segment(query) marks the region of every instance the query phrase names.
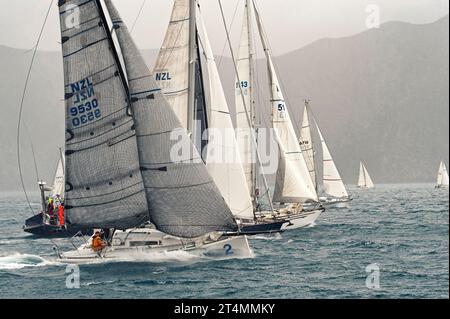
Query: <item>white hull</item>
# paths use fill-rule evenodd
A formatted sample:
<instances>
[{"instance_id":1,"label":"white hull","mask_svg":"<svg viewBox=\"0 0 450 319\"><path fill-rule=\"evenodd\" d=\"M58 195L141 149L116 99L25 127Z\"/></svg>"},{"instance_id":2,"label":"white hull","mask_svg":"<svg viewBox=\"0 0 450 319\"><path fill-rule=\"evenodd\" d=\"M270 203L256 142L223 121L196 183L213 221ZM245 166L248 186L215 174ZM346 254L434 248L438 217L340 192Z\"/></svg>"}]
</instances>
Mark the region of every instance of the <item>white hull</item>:
<instances>
[{"instance_id":1,"label":"white hull","mask_svg":"<svg viewBox=\"0 0 450 319\"><path fill-rule=\"evenodd\" d=\"M320 201L322 205L326 207L341 208L349 208L351 203L352 199L348 198L320 198Z\"/></svg>"},{"instance_id":2,"label":"white hull","mask_svg":"<svg viewBox=\"0 0 450 319\"><path fill-rule=\"evenodd\" d=\"M282 226L282 230L290 230L302 228L310 226L314 224L315 222L320 216L323 211L322 209L318 209L320 210L315 210L311 211L303 212L296 214L288 215L286 219L287 219L288 223L286 223Z\"/></svg>"},{"instance_id":3,"label":"white hull","mask_svg":"<svg viewBox=\"0 0 450 319\"><path fill-rule=\"evenodd\" d=\"M161 256L171 260L171 254L175 252L183 252L188 254L191 258L200 257L220 259L248 258L254 256L249 246L246 236L223 237L215 239L208 237L200 239L183 239L170 236L163 233L157 230L145 228L132 231L118 232L114 235L111 245L100 252L93 251L89 242L75 250L59 254L60 262L73 263L91 263L109 261L125 261L130 262L135 261L140 262L144 261L151 262L153 257L157 257L160 262Z\"/></svg>"}]
</instances>

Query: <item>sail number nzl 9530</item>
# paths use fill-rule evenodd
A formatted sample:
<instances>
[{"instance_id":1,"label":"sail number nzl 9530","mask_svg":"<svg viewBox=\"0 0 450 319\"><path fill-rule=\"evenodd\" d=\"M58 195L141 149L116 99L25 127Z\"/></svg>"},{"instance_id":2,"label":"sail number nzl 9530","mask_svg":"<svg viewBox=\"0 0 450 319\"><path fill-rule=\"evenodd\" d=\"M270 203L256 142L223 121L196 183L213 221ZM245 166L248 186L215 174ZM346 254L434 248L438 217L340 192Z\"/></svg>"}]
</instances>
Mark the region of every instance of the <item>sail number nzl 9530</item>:
<instances>
[{"instance_id":1,"label":"sail number nzl 9530","mask_svg":"<svg viewBox=\"0 0 450 319\"><path fill-rule=\"evenodd\" d=\"M69 109L70 121L73 128L79 127L94 121L100 118L102 114L100 109L98 100L95 96L94 86L93 82L91 78L87 78L80 81L70 84L71 92L71 96L73 103Z\"/></svg>"}]
</instances>

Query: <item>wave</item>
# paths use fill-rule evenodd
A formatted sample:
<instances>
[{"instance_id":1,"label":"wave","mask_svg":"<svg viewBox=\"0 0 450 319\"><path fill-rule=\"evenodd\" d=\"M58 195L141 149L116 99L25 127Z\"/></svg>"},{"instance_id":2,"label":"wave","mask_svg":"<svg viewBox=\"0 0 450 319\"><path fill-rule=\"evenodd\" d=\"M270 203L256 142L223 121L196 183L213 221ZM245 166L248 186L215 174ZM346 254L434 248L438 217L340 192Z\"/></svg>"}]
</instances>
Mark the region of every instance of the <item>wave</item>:
<instances>
[{"instance_id":1,"label":"wave","mask_svg":"<svg viewBox=\"0 0 450 319\"><path fill-rule=\"evenodd\" d=\"M9 270L20 269L30 267L42 267L52 265L56 265L57 263L47 260L39 256L35 255L28 254L12 253L14 254L4 256L0 256L0 270Z\"/></svg>"},{"instance_id":2,"label":"wave","mask_svg":"<svg viewBox=\"0 0 450 319\"><path fill-rule=\"evenodd\" d=\"M279 233L275 233L273 234L266 234L254 235L248 236L249 239L254 240L266 240L270 241L277 240L282 240L283 238L281 234Z\"/></svg>"}]
</instances>

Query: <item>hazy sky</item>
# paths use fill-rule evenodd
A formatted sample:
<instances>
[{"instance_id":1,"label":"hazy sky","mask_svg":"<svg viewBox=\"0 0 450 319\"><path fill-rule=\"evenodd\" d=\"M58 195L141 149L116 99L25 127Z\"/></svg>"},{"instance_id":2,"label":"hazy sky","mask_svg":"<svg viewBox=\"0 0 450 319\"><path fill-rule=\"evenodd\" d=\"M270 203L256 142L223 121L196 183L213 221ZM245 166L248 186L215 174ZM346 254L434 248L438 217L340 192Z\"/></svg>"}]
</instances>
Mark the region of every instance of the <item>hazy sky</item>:
<instances>
[{"instance_id":1,"label":"hazy sky","mask_svg":"<svg viewBox=\"0 0 450 319\"><path fill-rule=\"evenodd\" d=\"M378 4L381 10L381 22L394 21L401 21L419 24L433 22L449 13L449 0L257 0L274 53L279 54L294 50L321 38L346 36L366 30L365 22L367 17L366 8L368 4ZM47 9L51 0L22 0L16 1L0 0L0 44L21 48L31 48L35 42ZM158 48L162 42L172 6L172 0L146 0L146 4L136 25L133 35L138 45L143 49ZM217 0L200 0L213 48L216 54L221 54L225 43L224 29L221 19ZM46 50L60 50L57 0L54 3L40 48ZM232 36L235 43L239 40L238 32L242 22L243 0L222 0L228 21L230 24L236 8L238 8L232 28ZM133 23L144 0L114 0L125 22L129 25Z\"/></svg>"}]
</instances>

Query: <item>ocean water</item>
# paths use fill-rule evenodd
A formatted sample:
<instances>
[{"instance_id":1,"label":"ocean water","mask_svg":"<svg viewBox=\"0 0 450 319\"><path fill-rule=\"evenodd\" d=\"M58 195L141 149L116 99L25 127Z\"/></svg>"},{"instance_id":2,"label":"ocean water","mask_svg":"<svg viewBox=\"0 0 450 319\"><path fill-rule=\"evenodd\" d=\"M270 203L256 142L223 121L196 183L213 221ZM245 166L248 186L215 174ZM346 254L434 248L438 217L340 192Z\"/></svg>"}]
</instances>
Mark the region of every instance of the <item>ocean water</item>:
<instances>
[{"instance_id":1,"label":"ocean water","mask_svg":"<svg viewBox=\"0 0 450 319\"><path fill-rule=\"evenodd\" d=\"M354 200L350 209L329 209L319 218L314 226L270 236L256 236L249 239L255 257L243 260L207 261L197 260L186 253L154 256L147 261L137 263L129 262L80 265L80 289L70 289L66 287L66 265L59 263L52 250L53 243L45 239L33 239L22 231L23 220L31 215L22 194L0 194L0 298L223 298L449 298L449 191L435 190L432 184L412 185L379 185L373 190L361 190L349 188ZM379 269L379 288L367 287L368 268ZM56 240L63 250L73 248L67 240ZM35 208L39 207L38 198L33 198Z\"/></svg>"}]
</instances>

